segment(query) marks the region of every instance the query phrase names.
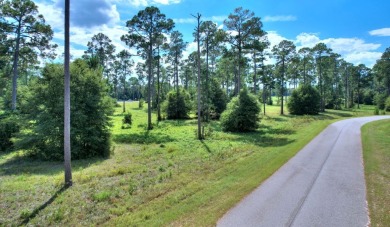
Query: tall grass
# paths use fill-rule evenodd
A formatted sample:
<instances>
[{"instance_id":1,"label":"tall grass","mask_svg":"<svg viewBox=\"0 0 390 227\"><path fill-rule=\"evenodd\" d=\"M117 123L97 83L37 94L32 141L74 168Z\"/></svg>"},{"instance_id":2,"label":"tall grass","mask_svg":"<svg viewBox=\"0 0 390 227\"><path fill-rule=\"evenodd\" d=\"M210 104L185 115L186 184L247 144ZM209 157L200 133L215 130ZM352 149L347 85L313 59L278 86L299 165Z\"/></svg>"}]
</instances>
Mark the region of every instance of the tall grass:
<instances>
[{"instance_id":1,"label":"tall grass","mask_svg":"<svg viewBox=\"0 0 390 227\"><path fill-rule=\"evenodd\" d=\"M122 129L123 109L118 107L113 118L112 136L115 144L114 153L110 159L93 159L73 161L74 186L60 192L63 181L63 164L58 162L44 162L28 159L21 150L13 153L0 154L0 210L5 211L0 213L0 225L16 225L24 222L33 225L98 225L103 224L129 226L150 226L173 225L207 226L212 225L231 207L273 173L330 123L345 118L373 114L373 108L368 107L355 111L328 111L317 116L293 116L289 115L279 116L279 106L267 106L267 116L262 116L260 129L254 132L241 134L237 133L226 133L222 131L219 122L212 122L205 124L206 139L202 141L196 140L196 119L156 122L154 114L154 130L146 131L147 113L145 108L138 108L138 102L126 103L126 108L132 115L132 124L130 128ZM42 209L42 204L49 204Z\"/></svg>"}]
</instances>

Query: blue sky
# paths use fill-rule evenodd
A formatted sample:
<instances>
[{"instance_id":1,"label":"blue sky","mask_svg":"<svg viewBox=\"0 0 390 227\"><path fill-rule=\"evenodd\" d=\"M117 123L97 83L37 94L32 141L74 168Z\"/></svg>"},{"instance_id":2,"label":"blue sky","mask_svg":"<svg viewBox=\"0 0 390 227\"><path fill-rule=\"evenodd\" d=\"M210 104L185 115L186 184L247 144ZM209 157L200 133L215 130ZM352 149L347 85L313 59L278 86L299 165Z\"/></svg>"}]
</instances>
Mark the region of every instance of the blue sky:
<instances>
[{"instance_id":1,"label":"blue sky","mask_svg":"<svg viewBox=\"0 0 390 227\"><path fill-rule=\"evenodd\" d=\"M263 23L263 29L268 32L268 38L273 46L285 39L293 41L298 49L306 46L311 47L322 41L349 62L356 64L364 63L370 68L390 44L390 0L322 0L214 0L72 0L71 5L71 51L73 56L77 57L81 56L87 43L93 35L102 32L108 35L113 41L119 51L127 47L120 40L120 36L128 31L125 26L126 21L130 19L140 10L152 5L159 7L160 11L177 23L175 29L183 33L185 39L189 44L185 55L195 50L192 34L196 24L191 14L201 13L203 20L212 20L223 28L223 21L236 8L241 6L254 12L256 16L261 18ZM40 11L55 31L55 42L59 43L60 48L58 52L62 54L63 38L63 27L62 14L63 0L35 0L39 7Z\"/></svg>"}]
</instances>

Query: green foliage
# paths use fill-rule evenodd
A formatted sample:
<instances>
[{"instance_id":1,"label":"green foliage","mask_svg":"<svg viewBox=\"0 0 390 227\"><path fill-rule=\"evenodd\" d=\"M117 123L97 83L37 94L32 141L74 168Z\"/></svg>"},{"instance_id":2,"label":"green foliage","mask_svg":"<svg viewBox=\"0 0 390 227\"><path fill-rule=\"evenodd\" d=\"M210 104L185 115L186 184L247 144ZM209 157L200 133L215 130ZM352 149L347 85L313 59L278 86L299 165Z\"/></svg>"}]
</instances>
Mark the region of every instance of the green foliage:
<instances>
[{"instance_id":1,"label":"green foliage","mask_svg":"<svg viewBox=\"0 0 390 227\"><path fill-rule=\"evenodd\" d=\"M338 97L335 95L333 95L330 99L326 100L327 102L325 106L326 109L332 109L339 110L341 109L342 99Z\"/></svg>"},{"instance_id":2,"label":"green foliage","mask_svg":"<svg viewBox=\"0 0 390 227\"><path fill-rule=\"evenodd\" d=\"M123 119L122 122L122 129L129 128L131 127L132 123L132 114L128 112L128 113L125 114Z\"/></svg>"},{"instance_id":3,"label":"green foliage","mask_svg":"<svg viewBox=\"0 0 390 227\"><path fill-rule=\"evenodd\" d=\"M127 124L131 125L132 123L132 114L128 112L128 113L125 114L123 120L123 124Z\"/></svg>"},{"instance_id":4,"label":"green foliage","mask_svg":"<svg viewBox=\"0 0 390 227\"><path fill-rule=\"evenodd\" d=\"M247 93L249 92L245 89L240 92L239 97L234 97L229 103L226 110L222 113L221 118L221 125L224 131L243 132L252 131L256 130L259 126L259 114L261 109L259 103L254 95Z\"/></svg>"},{"instance_id":5,"label":"green foliage","mask_svg":"<svg viewBox=\"0 0 390 227\"><path fill-rule=\"evenodd\" d=\"M376 106L374 110L374 115L379 115L379 108Z\"/></svg>"},{"instance_id":6,"label":"green foliage","mask_svg":"<svg viewBox=\"0 0 390 227\"><path fill-rule=\"evenodd\" d=\"M191 102L189 93L183 89L180 89L178 93L174 90L170 91L167 95L167 100L165 101L164 108L167 115L167 119L186 119L189 117L188 115L191 109Z\"/></svg>"},{"instance_id":7,"label":"green foliage","mask_svg":"<svg viewBox=\"0 0 390 227\"><path fill-rule=\"evenodd\" d=\"M221 114L226 108L228 97L226 93L221 87L217 80L213 79L211 81L211 89L210 98L212 106L211 117L213 119L219 119Z\"/></svg>"},{"instance_id":8,"label":"green foliage","mask_svg":"<svg viewBox=\"0 0 390 227\"><path fill-rule=\"evenodd\" d=\"M365 105L373 105L374 101L374 92L371 90L366 90L363 95L363 100L362 100Z\"/></svg>"},{"instance_id":9,"label":"green foliage","mask_svg":"<svg viewBox=\"0 0 390 227\"><path fill-rule=\"evenodd\" d=\"M287 106L291 114L300 115L304 115L306 114L311 115L315 115L319 113L320 109L320 97L319 93L315 88L310 85L306 84L307 85L302 85L297 89L293 91L288 103Z\"/></svg>"},{"instance_id":10,"label":"green foliage","mask_svg":"<svg viewBox=\"0 0 390 227\"><path fill-rule=\"evenodd\" d=\"M140 109L143 108L145 100L144 102L144 99L141 98L139 101L138 106Z\"/></svg>"},{"instance_id":11,"label":"green foliage","mask_svg":"<svg viewBox=\"0 0 390 227\"><path fill-rule=\"evenodd\" d=\"M101 70L97 69L91 69L85 60L78 59L72 63L70 68L71 78L71 137L72 159L78 159L99 156L105 157L109 156L110 150L110 120L109 116L113 111L113 103L112 99L108 97L108 91L107 86L102 76ZM33 124L32 131L28 138L24 140L24 144L31 154L43 159L58 160L63 160L63 69L63 65L59 64L47 64L42 71L42 76L36 84L32 85L32 101L29 103L31 112L29 118L35 120L35 124Z\"/></svg>"},{"instance_id":12,"label":"green foliage","mask_svg":"<svg viewBox=\"0 0 390 227\"><path fill-rule=\"evenodd\" d=\"M13 142L11 140L15 133L19 132L20 128L17 117L11 115L9 116L5 114L0 116L0 139L1 137L0 144L0 151L4 151L12 147L13 146Z\"/></svg>"},{"instance_id":13,"label":"green foliage","mask_svg":"<svg viewBox=\"0 0 390 227\"><path fill-rule=\"evenodd\" d=\"M388 97L387 98L385 104L385 109L386 111L390 111L390 96Z\"/></svg>"},{"instance_id":14,"label":"green foliage","mask_svg":"<svg viewBox=\"0 0 390 227\"><path fill-rule=\"evenodd\" d=\"M385 108L387 95L384 93L379 93L377 94L376 94L374 98L374 102L379 109L383 110Z\"/></svg>"},{"instance_id":15,"label":"green foliage","mask_svg":"<svg viewBox=\"0 0 390 227\"><path fill-rule=\"evenodd\" d=\"M110 198L112 193L109 191L101 191L103 192L99 192L95 194L92 196L94 200L99 202L107 200Z\"/></svg>"},{"instance_id":16,"label":"green foliage","mask_svg":"<svg viewBox=\"0 0 390 227\"><path fill-rule=\"evenodd\" d=\"M115 144L115 155L108 159L97 158L72 161L74 187L59 194L54 203L39 212L28 224L34 226L48 226L52 225L75 226L85 223L89 225L158 226L163 226L175 223L193 226L210 226L215 224L220 216L266 179L292 157L308 142L330 123L347 117L370 115L374 109L371 105L352 111L338 111L330 110L320 115L312 116L279 116L279 106L267 106L267 117L261 121L262 128L251 133L223 133L219 121L210 121L205 127L206 140L199 141L191 132L195 129L196 119L168 121L161 121L150 131L146 130L147 113L145 109L138 109L138 102L126 102L126 109L131 110L133 120L132 129L127 131L121 129L123 116L122 107L118 107L112 118L112 135L127 139ZM0 199L0 207L20 207L20 209L10 209L2 213L1 225L8 226L19 225L21 221L20 214L23 209L31 212L42 205L42 201L47 201L49 195L55 195L63 182L63 165L59 162L53 162L34 160L24 156L24 152L0 153L0 164L2 173L7 179L0 183L1 196L8 199ZM56 223L57 215L57 211L66 210L64 218ZM242 190L230 190L238 185L242 185ZM150 214L150 220L142 219L146 214ZM160 166L165 168L165 172L158 171ZM33 190L34 200L29 199ZM209 184L218 181L222 184ZM134 137L142 140L136 142ZM231 201L225 200L232 197ZM209 130L211 135L207 136Z\"/></svg>"}]
</instances>

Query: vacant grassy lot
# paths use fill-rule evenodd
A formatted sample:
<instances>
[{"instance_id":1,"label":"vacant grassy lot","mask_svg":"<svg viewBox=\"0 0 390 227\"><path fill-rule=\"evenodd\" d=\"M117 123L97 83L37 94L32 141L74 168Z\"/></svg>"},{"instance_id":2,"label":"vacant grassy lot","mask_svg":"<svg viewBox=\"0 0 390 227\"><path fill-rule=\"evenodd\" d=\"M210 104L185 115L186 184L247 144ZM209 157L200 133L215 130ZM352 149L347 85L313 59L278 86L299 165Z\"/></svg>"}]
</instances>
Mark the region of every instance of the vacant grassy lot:
<instances>
[{"instance_id":1,"label":"vacant grassy lot","mask_svg":"<svg viewBox=\"0 0 390 227\"><path fill-rule=\"evenodd\" d=\"M373 108L365 107L358 111L328 111L318 116L279 116L279 106L267 106L267 115L261 118L261 128L255 132L242 134L222 132L218 121L205 125L206 138L203 142L196 139L196 120L174 121L166 121L155 123L153 131L146 131L146 108L139 110L137 102L127 103L127 110L133 114L132 128L122 129L123 110L119 106L113 119L113 132L114 150L111 158L72 161L74 186L62 190L63 178L63 164L58 162L42 162L25 157L23 151L0 154L0 225L15 225L23 223L46 226L51 225L81 226L88 225L154 226L168 225L177 226L211 226L231 207L273 173L330 123L344 118L369 115L373 113Z\"/></svg>"},{"instance_id":2,"label":"vacant grassy lot","mask_svg":"<svg viewBox=\"0 0 390 227\"><path fill-rule=\"evenodd\" d=\"M362 129L362 138L364 153L365 174L367 187L367 193L370 216L372 226L389 226L390 220L390 148L390 141L389 137L390 133L390 120L384 120L366 124Z\"/></svg>"}]
</instances>

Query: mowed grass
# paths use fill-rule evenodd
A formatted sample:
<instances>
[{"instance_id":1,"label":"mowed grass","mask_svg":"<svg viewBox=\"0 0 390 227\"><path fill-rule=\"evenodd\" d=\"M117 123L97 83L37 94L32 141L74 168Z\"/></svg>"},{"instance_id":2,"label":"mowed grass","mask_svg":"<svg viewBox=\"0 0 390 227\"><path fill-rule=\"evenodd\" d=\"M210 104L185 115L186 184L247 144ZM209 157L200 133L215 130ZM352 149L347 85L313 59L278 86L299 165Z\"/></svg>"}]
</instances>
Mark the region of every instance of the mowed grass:
<instances>
[{"instance_id":1,"label":"mowed grass","mask_svg":"<svg viewBox=\"0 0 390 227\"><path fill-rule=\"evenodd\" d=\"M206 139L202 141L196 140L196 119L156 122L153 114L154 130L146 131L147 113L146 108L138 109L138 102L126 103L126 109L132 113L133 123L131 128L122 129L122 107L118 107L113 118L112 137L114 144L113 153L109 159L98 158L86 160L72 161L74 186L63 190L63 164L59 162L44 162L30 159L21 151L0 154L0 225L11 225L26 224L46 226L51 225L81 226L88 225L137 226L212 226L228 210L273 173L330 123L344 118L371 115L374 108L365 106L361 109L353 111L327 111L317 116L279 116L280 106L266 106L266 116L262 116L260 129L251 133L222 133L219 122L215 121L205 125Z\"/></svg>"},{"instance_id":2,"label":"mowed grass","mask_svg":"<svg viewBox=\"0 0 390 227\"><path fill-rule=\"evenodd\" d=\"M389 226L390 220L390 141L389 137L390 133L390 120L382 120L367 124L362 127L362 140L364 152L363 156L364 158L365 173L367 189L367 194L370 217L372 226Z\"/></svg>"}]
</instances>

